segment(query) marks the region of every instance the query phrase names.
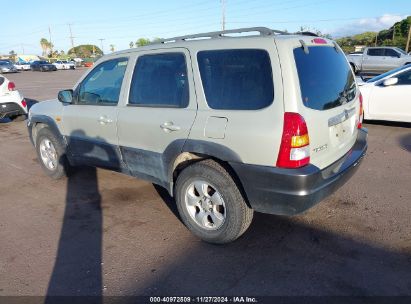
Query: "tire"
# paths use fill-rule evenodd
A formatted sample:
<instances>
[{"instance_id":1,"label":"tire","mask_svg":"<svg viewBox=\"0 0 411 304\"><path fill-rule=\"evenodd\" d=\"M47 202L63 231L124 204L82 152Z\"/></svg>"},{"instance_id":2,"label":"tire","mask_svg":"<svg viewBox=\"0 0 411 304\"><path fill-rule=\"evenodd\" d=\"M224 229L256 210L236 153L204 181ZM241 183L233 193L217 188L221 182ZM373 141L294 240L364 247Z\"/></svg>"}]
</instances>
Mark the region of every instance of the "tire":
<instances>
[{"instance_id":1,"label":"tire","mask_svg":"<svg viewBox=\"0 0 411 304\"><path fill-rule=\"evenodd\" d=\"M234 241L244 233L252 222L253 214L253 210L247 206L243 196L240 191L235 182L227 171L220 165L211 159L198 162L184 169L177 178L175 189L175 193L177 206L181 219L186 226L194 235L207 242L217 244L222 244ZM187 203L191 200L192 204Z\"/></svg>"},{"instance_id":2,"label":"tire","mask_svg":"<svg viewBox=\"0 0 411 304\"><path fill-rule=\"evenodd\" d=\"M57 138L49 128L45 127L38 131L36 142L36 150L39 161L45 173L50 177L54 179L59 179L67 175L69 165L65 155L63 146L60 143ZM44 157L47 152L42 148L44 148L43 144L50 149L48 155L52 154L53 148L52 150L48 144L50 142L55 151L54 160L54 168L46 164Z\"/></svg>"}]
</instances>

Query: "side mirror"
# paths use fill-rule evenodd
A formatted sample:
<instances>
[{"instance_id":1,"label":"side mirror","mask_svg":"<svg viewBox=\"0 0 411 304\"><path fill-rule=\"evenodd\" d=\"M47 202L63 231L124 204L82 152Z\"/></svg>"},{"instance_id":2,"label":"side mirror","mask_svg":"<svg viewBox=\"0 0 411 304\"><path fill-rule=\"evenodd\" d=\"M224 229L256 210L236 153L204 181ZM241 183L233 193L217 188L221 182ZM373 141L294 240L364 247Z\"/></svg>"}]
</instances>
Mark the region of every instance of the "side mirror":
<instances>
[{"instance_id":1,"label":"side mirror","mask_svg":"<svg viewBox=\"0 0 411 304\"><path fill-rule=\"evenodd\" d=\"M71 104L73 99L73 90L69 89L70 90L65 90L59 91L58 96L58 100L63 103Z\"/></svg>"},{"instance_id":2,"label":"side mirror","mask_svg":"<svg viewBox=\"0 0 411 304\"><path fill-rule=\"evenodd\" d=\"M398 78L394 77L392 78L390 78L385 80L384 79L383 86L390 86L394 85L398 83Z\"/></svg>"}]
</instances>

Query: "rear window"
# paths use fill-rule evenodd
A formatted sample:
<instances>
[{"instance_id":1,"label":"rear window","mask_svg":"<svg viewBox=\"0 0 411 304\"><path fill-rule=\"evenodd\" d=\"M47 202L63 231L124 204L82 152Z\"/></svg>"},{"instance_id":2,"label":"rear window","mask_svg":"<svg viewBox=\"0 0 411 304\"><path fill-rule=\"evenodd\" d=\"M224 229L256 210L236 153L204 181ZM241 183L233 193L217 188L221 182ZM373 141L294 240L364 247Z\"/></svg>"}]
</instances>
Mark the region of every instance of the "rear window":
<instances>
[{"instance_id":1,"label":"rear window","mask_svg":"<svg viewBox=\"0 0 411 304\"><path fill-rule=\"evenodd\" d=\"M341 51L337 51L334 47L321 47L317 46L308 48L309 52L307 55L302 48L298 48L294 49L294 53L300 84L301 94L304 105L309 108L317 110L325 110L337 107L354 99L356 95L356 88L354 76L350 67L346 60L344 55Z\"/></svg>"},{"instance_id":2,"label":"rear window","mask_svg":"<svg viewBox=\"0 0 411 304\"><path fill-rule=\"evenodd\" d=\"M5 79L2 77L0 77L0 85L2 85L3 84Z\"/></svg>"},{"instance_id":3,"label":"rear window","mask_svg":"<svg viewBox=\"0 0 411 304\"><path fill-rule=\"evenodd\" d=\"M256 110L269 106L273 101L274 93L271 64L268 53L264 50L252 49L234 49L230 50L221 50L203 51L199 52L197 57L203 86L207 102L210 108L217 109L242 110Z\"/></svg>"}]
</instances>

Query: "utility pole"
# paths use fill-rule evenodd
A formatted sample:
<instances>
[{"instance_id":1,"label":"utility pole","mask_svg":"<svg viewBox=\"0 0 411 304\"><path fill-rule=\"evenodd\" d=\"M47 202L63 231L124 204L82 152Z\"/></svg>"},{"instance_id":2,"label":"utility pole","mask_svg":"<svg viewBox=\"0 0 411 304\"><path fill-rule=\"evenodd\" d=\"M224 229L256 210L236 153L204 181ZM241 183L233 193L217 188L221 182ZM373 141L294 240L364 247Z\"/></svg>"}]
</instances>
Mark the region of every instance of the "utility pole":
<instances>
[{"instance_id":1,"label":"utility pole","mask_svg":"<svg viewBox=\"0 0 411 304\"><path fill-rule=\"evenodd\" d=\"M375 43L375 48L377 46L378 32L376 32Z\"/></svg>"},{"instance_id":2,"label":"utility pole","mask_svg":"<svg viewBox=\"0 0 411 304\"><path fill-rule=\"evenodd\" d=\"M406 51L408 54L410 45L411 37L411 26L410 24L409 33L408 31L408 36L406 48Z\"/></svg>"},{"instance_id":3,"label":"utility pole","mask_svg":"<svg viewBox=\"0 0 411 304\"><path fill-rule=\"evenodd\" d=\"M76 37L73 37L72 32L71 25L73 25L69 23L69 25L68 23L70 33L70 37L69 37L71 41L71 45L73 49L74 47L74 40L72 40Z\"/></svg>"},{"instance_id":4,"label":"utility pole","mask_svg":"<svg viewBox=\"0 0 411 304\"><path fill-rule=\"evenodd\" d=\"M394 43L395 35L395 23L393 26L393 31L392 40Z\"/></svg>"},{"instance_id":5,"label":"utility pole","mask_svg":"<svg viewBox=\"0 0 411 304\"><path fill-rule=\"evenodd\" d=\"M51 36L51 31L50 26L48 27L49 33L49 37L50 49L52 55L53 53L53 48Z\"/></svg>"},{"instance_id":6,"label":"utility pole","mask_svg":"<svg viewBox=\"0 0 411 304\"><path fill-rule=\"evenodd\" d=\"M22 54L25 54L24 46L25 45L21 44L22 50Z\"/></svg>"},{"instance_id":7,"label":"utility pole","mask_svg":"<svg viewBox=\"0 0 411 304\"><path fill-rule=\"evenodd\" d=\"M220 0L222 5L222 22L221 20L222 25L222 29L224 32L225 28L225 0Z\"/></svg>"},{"instance_id":8,"label":"utility pole","mask_svg":"<svg viewBox=\"0 0 411 304\"><path fill-rule=\"evenodd\" d=\"M106 39L102 38L99 38L101 39L97 39L100 40L101 46L101 50L104 55L103 41Z\"/></svg>"}]
</instances>

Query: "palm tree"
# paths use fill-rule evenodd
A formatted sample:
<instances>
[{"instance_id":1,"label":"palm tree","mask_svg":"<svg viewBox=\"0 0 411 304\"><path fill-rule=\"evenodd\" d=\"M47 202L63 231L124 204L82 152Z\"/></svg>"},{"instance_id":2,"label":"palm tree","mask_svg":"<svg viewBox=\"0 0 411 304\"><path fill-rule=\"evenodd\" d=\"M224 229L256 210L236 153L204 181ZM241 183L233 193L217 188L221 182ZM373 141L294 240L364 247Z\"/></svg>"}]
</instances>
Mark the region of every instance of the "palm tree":
<instances>
[{"instance_id":1,"label":"palm tree","mask_svg":"<svg viewBox=\"0 0 411 304\"><path fill-rule=\"evenodd\" d=\"M110 44L110 51L113 52L114 52L115 48L116 47L112 44Z\"/></svg>"},{"instance_id":2,"label":"palm tree","mask_svg":"<svg viewBox=\"0 0 411 304\"><path fill-rule=\"evenodd\" d=\"M49 43L47 39L43 38L41 38L40 43L42 50L42 56L45 57L47 55L47 51L49 47Z\"/></svg>"},{"instance_id":3,"label":"palm tree","mask_svg":"<svg viewBox=\"0 0 411 304\"><path fill-rule=\"evenodd\" d=\"M132 48L134 47L134 43L132 40L129 44L129 47Z\"/></svg>"}]
</instances>

